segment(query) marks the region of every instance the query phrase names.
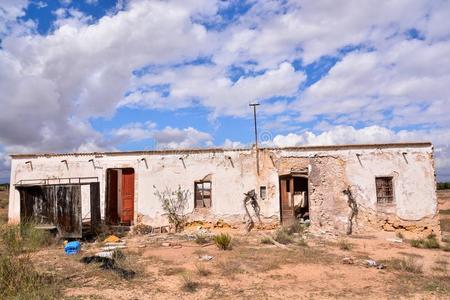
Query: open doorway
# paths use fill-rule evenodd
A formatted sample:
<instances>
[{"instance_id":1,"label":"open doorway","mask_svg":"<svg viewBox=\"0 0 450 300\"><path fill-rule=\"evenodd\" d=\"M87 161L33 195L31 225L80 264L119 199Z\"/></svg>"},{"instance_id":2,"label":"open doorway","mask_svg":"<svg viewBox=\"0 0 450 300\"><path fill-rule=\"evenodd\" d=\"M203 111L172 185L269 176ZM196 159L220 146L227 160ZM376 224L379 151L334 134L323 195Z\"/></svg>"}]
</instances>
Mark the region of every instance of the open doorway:
<instances>
[{"instance_id":1,"label":"open doorway","mask_svg":"<svg viewBox=\"0 0 450 300\"><path fill-rule=\"evenodd\" d=\"M106 199L105 216L106 223L110 225L132 225L134 218L134 169L130 168L124 168L120 169L107 169Z\"/></svg>"},{"instance_id":2,"label":"open doorway","mask_svg":"<svg viewBox=\"0 0 450 300\"><path fill-rule=\"evenodd\" d=\"M308 176L285 175L287 176L280 176L280 206L281 220L282 224L288 226L297 221L305 221L309 219L309 201L308 180Z\"/></svg>"}]
</instances>

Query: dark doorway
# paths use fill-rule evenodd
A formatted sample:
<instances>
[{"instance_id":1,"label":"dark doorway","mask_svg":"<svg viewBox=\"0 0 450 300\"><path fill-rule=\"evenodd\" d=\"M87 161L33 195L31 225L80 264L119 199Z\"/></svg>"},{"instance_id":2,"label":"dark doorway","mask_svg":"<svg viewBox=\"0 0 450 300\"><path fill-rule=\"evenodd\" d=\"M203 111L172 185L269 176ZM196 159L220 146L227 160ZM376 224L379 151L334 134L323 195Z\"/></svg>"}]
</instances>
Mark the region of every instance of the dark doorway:
<instances>
[{"instance_id":1,"label":"dark doorway","mask_svg":"<svg viewBox=\"0 0 450 300\"><path fill-rule=\"evenodd\" d=\"M134 218L134 183L135 176L134 169L130 168L125 168L121 169L107 169L106 203L105 218L106 223L110 225L132 225Z\"/></svg>"},{"instance_id":2,"label":"dark doorway","mask_svg":"<svg viewBox=\"0 0 450 300\"><path fill-rule=\"evenodd\" d=\"M280 176L280 207L281 221L283 225L287 226L291 225L295 222L309 219L309 204L308 181L307 176L298 176L288 175L286 176Z\"/></svg>"},{"instance_id":3,"label":"dark doorway","mask_svg":"<svg viewBox=\"0 0 450 300\"><path fill-rule=\"evenodd\" d=\"M44 186L34 186L18 187L21 202L20 206L21 216L21 222L31 221L43 226L54 226L60 236L70 238L78 238L82 236L81 200L81 185L46 185Z\"/></svg>"}]
</instances>

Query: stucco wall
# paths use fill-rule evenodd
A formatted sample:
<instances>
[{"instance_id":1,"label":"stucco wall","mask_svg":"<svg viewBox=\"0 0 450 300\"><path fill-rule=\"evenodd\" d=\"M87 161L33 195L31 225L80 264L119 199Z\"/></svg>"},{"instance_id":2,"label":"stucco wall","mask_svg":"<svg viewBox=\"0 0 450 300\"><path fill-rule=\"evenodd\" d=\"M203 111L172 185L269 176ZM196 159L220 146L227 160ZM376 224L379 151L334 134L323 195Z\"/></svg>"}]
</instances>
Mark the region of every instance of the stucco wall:
<instances>
[{"instance_id":1,"label":"stucco wall","mask_svg":"<svg viewBox=\"0 0 450 300\"><path fill-rule=\"evenodd\" d=\"M259 186L267 186L267 198L259 201L262 215L265 220L279 219L279 174L285 174L296 169L308 169L310 197L310 214L313 228L325 231L345 231L349 211L346 195L341 192L349 185L358 203L359 211L355 226L356 230L363 231L374 229L397 230L403 229L421 233L438 230L434 169L431 145L399 146L392 146L307 148L264 149L260 151L260 175L256 174L255 153L251 150L225 150L133 153L101 154L13 157L11 168L11 187L21 180L68 177L98 177L100 184L101 213L104 218L106 175L107 168L133 168L135 172L135 219L153 225L162 225L167 223L155 192L168 188L173 190L179 187L190 191L188 212L194 212L194 182L209 175L212 180L212 208L203 215L194 214L192 218L216 219L221 218L236 222L244 221L243 193L255 188L259 194ZM395 203L388 208L377 205L375 186L375 176L392 176L394 180ZM20 197L15 188L11 188L9 212L10 221L18 221L20 214ZM82 211L84 216L88 211L88 199L84 198Z\"/></svg>"}]
</instances>

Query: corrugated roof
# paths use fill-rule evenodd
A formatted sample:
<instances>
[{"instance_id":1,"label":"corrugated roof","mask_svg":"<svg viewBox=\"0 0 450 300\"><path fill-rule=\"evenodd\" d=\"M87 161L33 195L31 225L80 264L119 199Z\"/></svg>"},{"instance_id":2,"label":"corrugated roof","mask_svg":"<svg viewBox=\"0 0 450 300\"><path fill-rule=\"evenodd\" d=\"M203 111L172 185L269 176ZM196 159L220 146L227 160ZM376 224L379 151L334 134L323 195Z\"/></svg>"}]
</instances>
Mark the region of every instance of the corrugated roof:
<instances>
[{"instance_id":1,"label":"corrugated roof","mask_svg":"<svg viewBox=\"0 0 450 300\"><path fill-rule=\"evenodd\" d=\"M43 157L66 156L88 156L105 155L109 156L120 155L158 155L185 154L206 153L210 153L230 151L250 151L250 148L231 149L219 148L200 148L198 149L184 149L162 150L131 151L101 152L84 152L62 153L41 153L19 154L12 154L10 158L30 158ZM259 148L262 150L266 150L277 151L281 150L292 151L325 151L345 149L360 149L383 148L421 147L428 147L432 146L432 142L404 142L400 143L367 144L354 144L311 146L283 147L273 147Z\"/></svg>"}]
</instances>

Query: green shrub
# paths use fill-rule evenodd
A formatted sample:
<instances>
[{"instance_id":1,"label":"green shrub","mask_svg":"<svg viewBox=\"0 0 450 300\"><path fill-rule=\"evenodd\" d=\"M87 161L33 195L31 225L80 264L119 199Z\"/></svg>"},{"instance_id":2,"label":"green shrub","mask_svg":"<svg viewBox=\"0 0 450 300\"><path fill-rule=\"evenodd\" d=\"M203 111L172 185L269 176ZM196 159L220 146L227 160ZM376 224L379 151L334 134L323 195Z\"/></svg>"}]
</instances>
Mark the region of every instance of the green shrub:
<instances>
[{"instance_id":1,"label":"green shrub","mask_svg":"<svg viewBox=\"0 0 450 300\"><path fill-rule=\"evenodd\" d=\"M436 236L435 234L431 234L424 239L414 239L410 241L410 243L412 247L421 248L427 248L429 249L440 248L440 245L436 238Z\"/></svg>"},{"instance_id":2,"label":"green shrub","mask_svg":"<svg viewBox=\"0 0 450 300\"><path fill-rule=\"evenodd\" d=\"M226 250L231 249L231 241L232 239L230 235L226 233L221 233L215 236L214 237L214 242L218 248L222 250Z\"/></svg>"},{"instance_id":3,"label":"green shrub","mask_svg":"<svg viewBox=\"0 0 450 300\"><path fill-rule=\"evenodd\" d=\"M280 228L276 230L274 237L274 240L282 244L289 244L293 242L293 238L290 233L289 229L287 229L283 227Z\"/></svg>"}]
</instances>

